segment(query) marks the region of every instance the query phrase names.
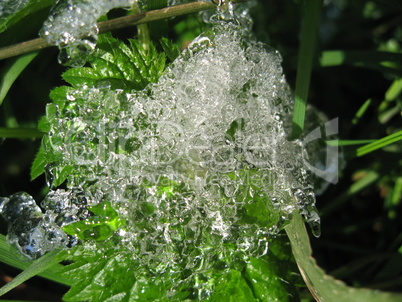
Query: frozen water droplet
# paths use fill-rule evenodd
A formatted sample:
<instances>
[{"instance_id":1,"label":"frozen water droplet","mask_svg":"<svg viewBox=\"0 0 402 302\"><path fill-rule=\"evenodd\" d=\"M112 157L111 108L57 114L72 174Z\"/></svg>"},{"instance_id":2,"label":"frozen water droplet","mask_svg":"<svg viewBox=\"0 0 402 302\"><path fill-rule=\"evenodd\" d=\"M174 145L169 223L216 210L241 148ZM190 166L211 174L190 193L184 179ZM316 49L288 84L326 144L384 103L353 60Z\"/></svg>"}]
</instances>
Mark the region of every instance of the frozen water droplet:
<instances>
[{"instance_id":1,"label":"frozen water droplet","mask_svg":"<svg viewBox=\"0 0 402 302\"><path fill-rule=\"evenodd\" d=\"M4 218L8 225L8 232L7 236L8 242L14 246L29 259L34 259L41 255L41 250L38 246L38 238L40 235L36 230L42 219L42 212L30 195L24 192L20 192L12 195L7 198L0 198L0 213Z\"/></svg>"},{"instance_id":2,"label":"frozen water droplet","mask_svg":"<svg viewBox=\"0 0 402 302\"><path fill-rule=\"evenodd\" d=\"M87 59L93 52L96 46L97 40L97 36L92 36L77 42L72 42L68 44L59 46L60 52L58 58L59 63L66 66L77 67L82 67L86 63Z\"/></svg>"},{"instance_id":3,"label":"frozen water droplet","mask_svg":"<svg viewBox=\"0 0 402 302\"><path fill-rule=\"evenodd\" d=\"M70 248L78 242L76 238L68 235L62 230L63 226L70 223L87 218L89 215L87 208L87 198L79 192L70 192L62 190L58 190L49 192L42 204L45 214L30 195L24 192L14 194L7 198L0 198L0 213L5 219L8 225L8 230L7 239L10 244L16 247L21 254L30 260L37 259L49 251L61 248Z\"/></svg>"},{"instance_id":4,"label":"frozen water droplet","mask_svg":"<svg viewBox=\"0 0 402 302\"><path fill-rule=\"evenodd\" d=\"M47 42L60 47L59 63L75 67L84 65L87 57L94 51L97 41L98 29L96 25L97 20L113 8L124 7L130 7L138 0L112 0L108 1L90 0L81 1L77 0L60 0L53 8L50 15L44 24L40 34Z\"/></svg>"},{"instance_id":5,"label":"frozen water droplet","mask_svg":"<svg viewBox=\"0 0 402 302\"><path fill-rule=\"evenodd\" d=\"M250 8L254 7L256 5L257 1L254 0L243 3L234 4L231 0L212 0L217 6L217 10L213 12L214 11L204 11L200 13L205 23L208 23L233 22L242 26L239 29L239 33L249 35L253 22L253 21L249 13Z\"/></svg>"},{"instance_id":6,"label":"frozen water droplet","mask_svg":"<svg viewBox=\"0 0 402 302\"><path fill-rule=\"evenodd\" d=\"M33 198L28 194L24 192L20 192L14 194L9 197L4 197L0 199L0 212L7 222L8 222L13 226L23 226L26 220L30 220L34 221L42 217L42 212L35 202ZM31 222L34 224L36 222Z\"/></svg>"}]
</instances>

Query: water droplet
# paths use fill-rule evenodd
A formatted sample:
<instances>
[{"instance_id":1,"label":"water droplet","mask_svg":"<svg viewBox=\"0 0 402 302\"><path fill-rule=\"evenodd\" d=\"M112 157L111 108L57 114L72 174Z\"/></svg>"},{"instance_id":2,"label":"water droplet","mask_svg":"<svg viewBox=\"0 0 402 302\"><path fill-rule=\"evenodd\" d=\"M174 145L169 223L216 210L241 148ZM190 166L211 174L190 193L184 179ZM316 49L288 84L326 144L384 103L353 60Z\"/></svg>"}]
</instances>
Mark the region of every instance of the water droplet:
<instances>
[{"instance_id":1,"label":"water droplet","mask_svg":"<svg viewBox=\"0 0 402 302\"><path fill-rule=\"evenodd\" d=\"M60 63L66 65L76 67L84 65L88 56L94 51L97 41L98 29L96 25L97 20L113 8L124 7L131 7L136 0L113 0L107 1L89 0L85 1L71 0L61 0L52 9L50 15L44 24L40 33L42 38L49 43L59 46L60 51L59 58Z\"/></svg>"}]
</instances>

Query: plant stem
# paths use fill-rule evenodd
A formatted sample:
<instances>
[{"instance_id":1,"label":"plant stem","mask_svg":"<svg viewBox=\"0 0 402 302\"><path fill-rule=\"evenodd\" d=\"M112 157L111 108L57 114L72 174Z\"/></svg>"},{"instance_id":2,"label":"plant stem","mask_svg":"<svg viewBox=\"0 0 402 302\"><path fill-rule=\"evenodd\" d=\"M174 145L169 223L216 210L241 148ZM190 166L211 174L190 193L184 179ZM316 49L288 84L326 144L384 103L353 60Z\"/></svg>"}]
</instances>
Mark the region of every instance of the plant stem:
<instances>
[{"instance_id":1,"label":"plant stem","mask_svg":"<svg viewBox=\"0 0 402 302\"><path fill-rule=\"evenodd\" d=\"M161 9L153 10L122 17L98 23L99 33L103 33L115 30L159 20L199 12L205 10L217 8L215 4L208 2L194 2L186 4L168 7ZM5 47L0 50L0 60L16 56L33 51L43 49L54 45L52 45L41 38L36 39ZM246 2L250 0L232 0L233 3Z\"/></svg>"},{"instance_id":2,"label":"plant stem","mask_svg":"<svg viewBox=\"0 0 402 302\"><path fill-rule=\"evenodd\" d=\"M0 137L3 138L39 138L43 137L44 133L35 128L8 128L0 127Z\"/></svg>"},{"instance_id":3,"label":"plant stem","mask_svg":"<svg viewBox=\"0 0 402 302\"><path fill-rule=\"evenodd\" d=\"M150 35L149 31L148 26L145 22L144 24L138 24L137 27L138 40L139 40L144 50L148 50L149 49L150 39ZM138 4L139 3L134 3L133 8L133 12L136 14L141 13L141 10Z\"/></svg>"},{"instance_id":4,"label":"plant stem","mask_svg":"<svg viewBox=\"0 0 402 302\"><path fill-rule=\"evenodd\" d=\"M304 13L301 32L301 40L298 61L295 94L295 103L293 121L292 138L298 138L304 130L305 115L312 68L316 42L319 18L322 5L322 0L304 0Z\"/></svg>"}]
</instances>

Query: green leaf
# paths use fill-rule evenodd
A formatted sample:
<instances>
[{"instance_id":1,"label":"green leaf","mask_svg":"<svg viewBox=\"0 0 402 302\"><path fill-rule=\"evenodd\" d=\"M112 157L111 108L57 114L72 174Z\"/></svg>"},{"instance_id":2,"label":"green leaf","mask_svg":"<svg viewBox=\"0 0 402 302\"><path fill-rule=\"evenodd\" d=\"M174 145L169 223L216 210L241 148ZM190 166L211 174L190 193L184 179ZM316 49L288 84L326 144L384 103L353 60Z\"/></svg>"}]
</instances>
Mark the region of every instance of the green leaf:
<instances>
[{"instance_id":1,"label":"green leaf","mask_svg":"<svg viewBox=\"0 0 402 302\"><path fill-rule=\"evenodd\" d=\"M325 142L330 146L349 146L365 144L370 143L375 141L377 140L329 140Z\"/></svg>"},{"instance_id":2,"label":"green leaf","mask_svg":"<svg viewBox=\"0 0 402 302\"><path fill-rule=\"evenodd\" d=\"M39 52L35 52L23 55L13 60L5 66L1 76L0 85L0 105L2 104L8 92L12 85L19 76L23 71L35 58Z\"/></svg>"},{"instance_id":3,"label":"green leaf","mask_svg":"<svg viewBox=\"0 0 402 302\"><path fill-rule=\"evenodd\" d=\"M268 260L261 258L252 258L247 266L246 271L246 277L254 293L255 297L259 297L257 301L297 301L296 299L292 299L291 293L288 291L287 286L284 280L277 273L277 259L268 257Z\"/></svg>"},{"instance_id":4,"label":"green leaf","mask_svg":"<svg viewBox=\"0 0 402 302\"><path fill-rule=\"evenodd\" d=\"M42 143L37 154L36 155L31 167L30 176L31 176L31 180L35 179L39 176L45 172L45 167L49 164L56 162L59 158L57 152L48 152L48 148L44 147L51 144L48 137L46 136L42 139ZM71 171L71 168L70 170L62 168L60 172L55 171L54 176L53 174L54 179L52 180L55 184L59 185L64 182L67 177Z\"/></svg>"},{"instance_id":5,"label":"green leaf","mask_svg":"<svg viewBox=\"0 0 402 302\"><path fill-rule=\"evenodd\" d=\"M103 202L89 208L89 210L96 216L91 216L90 218L67 225L62 229L68 234L77 236L81 240L91 240L103 241L111 237L118 228L124 224L124 223L118 216L117 212L113 208L110 202Z\"/></svg>"},{"instance_id":6,"label":"green leaf","mask_svg":"<svg viewBox=\"0 0 402 302\"><path fill-rule=\"evenodd\" d=\"M1 20L0 21L0 33L6 30L10 27L18 22L27 16L47 7L49 7L55 4L56 0L43 0L39 1L35 0L31 0L26 6L15 12L14 13L7 16L3 16Z\"/></svg>"},{"instance_id":7,"label":"green leaf","mask_svg":"<svg viewBox=\"0 0 402 302\"><path fill-rule=\"evenodd\" d=\"M372 100L370 99L368 99L359 109L356 113L355 116L352 121L352 122L355 126L363 116L367 111L367 110L370 106L372 104Z\"/></svg>"},{"instance_id":8,"label":"green leaf","mask_svg":"<svg viewBox=\"0 0 402 302\"><path fill-rule=\"evenodd\" d=\"M107 34L99 35L99 41L96 52L89 58L90 67L73 68L68 70L61 77L74 87L79 88L84 85L93 86L107 86L113 89L122 89L128 91L132 89L139 90L143 89L148 83L157 81L165 68L166 58L164 53L158 53L154 45L149 44L147 49L144 49L140 42L136 40L129 40L129 46Z\"/></svg>"},{"instance_id":9,"label":"green leaf","mask_svg":"<svg viewBox=\"0 0 402 302\"><path fill-rule=\"evenodd\" d=\"M379 302L393 302L402 301L402 294L381 292L380 290L362 289L350 287L328 275L318 266L312 256L312 252L308 235L302 219L299 213L295 212L291 223L285 227L286 232L291 242L293 254L299 267L303 277L310 291L317 301L334 302Z\"/></svg>"},{"instance_id":10,"label":"green leaf","mask_svg":"<svg viewBox=\"0 0 402 302\"><path fill-rule=\"evenodd\" d=\"M65 277L71 279L74 283L71 289L63 296L63 301L69 302L78 301L106 301L110 302L149 301L172 301L166 296L167 286L163 280L174 280L174 276L158 276L156 279L146 275L141 276L140 269L138 263L132 258L130 253L119 252L113 246L109 250L103 253L97 252L90 253L79 248L74 249L69 255L69 259L76 261L62 269Z\"/></svg>"},{"instance_id":11,"label":"green leaf","mask_svg":"<svg viewBox=\"0 0 402 302\"><path fill-rule=\"evenodd\" d=\"M255 302L262 301L255 297L247 282L243 277L239 271L235 270L230 270L229 272L223 275L216 279L215 283L215 287L214 291L209 299L206 299L206 301L214 301L218 302L222 301L239 302Z\"/></svg>"},{"instance_id":12,"label":"green leaf","mask_svg":"<svg viewBox=\"0 0 402 302\"><path fill-rule=\"evenodd\" d=\"M402 78L395 80L386 92L385 96L385 100L387 101L391 101L396 99L402 92Z\"/></svg>"},{"instance_id":13,"label":"green leaf","mask_svg":"<svg viewBox=\"0 0 402 302\"><path fill-rule=\"evenodd\" d=\"M43 145L41 145L39 150L37 154L36 155L31 167L30 174L31 180L33 180L35 179L45 172L45 167L47 163L47 159L45 153Z\"/></svg>"},{"instance_id":14,"label":"green leaf","mask_svg":"<svg viewBox=\"0 0 402 302\"><path fill-rule=\"evenodd\" d=\"M168 39L163 37L160 41L161 45L169 60L173 62L180 54L180 50L179 47Z\"/></svg>"},{"instance_id":15,"label":"green leaf","mask_svg":"<svg viewBox=\"0 0 402 302\"><path fill-rule=\"evenodd\" d=\"M68 177L68 176L72 174L73 170L73 167L71 166L65 166L60 169L56 169L53 176L54 178L52 185L52 186L57 187L64 183Z\"/></svg>"}]
</instances>

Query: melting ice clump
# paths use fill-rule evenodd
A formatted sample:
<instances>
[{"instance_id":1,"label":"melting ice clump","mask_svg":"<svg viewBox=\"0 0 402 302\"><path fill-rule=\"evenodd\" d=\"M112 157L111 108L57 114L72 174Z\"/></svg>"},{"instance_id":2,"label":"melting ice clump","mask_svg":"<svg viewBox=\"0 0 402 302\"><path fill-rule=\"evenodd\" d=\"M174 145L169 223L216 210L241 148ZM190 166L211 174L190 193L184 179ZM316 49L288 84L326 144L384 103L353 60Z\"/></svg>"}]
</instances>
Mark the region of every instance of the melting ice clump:
<instances>
[{"instance_id":1,"label":"melting ice clump","mask_svg":"<svg viewBox=\"0 0 402 302\"><path fill-rule=\"evenodd\" d=\"M277 52L243 36L239 27L229 23L223 23L197 38L167 70L157 83L151 84L143 91L126 92L105 87L86 87L71 89L66 99L50 105L47 110L58 113L47 116L50 128L44 148L60 160L48 168L56 176L68 169L67 191L52 191L53 203L43 203L52 226L60 226L88 218L87 206L109 202L125 222L112 236L116 249L122 251L143 269L157 275L166 272L180 273L189 277L197 275L198 280L208 280L208 272L218 264L221 270L240 269L252 257L259 257L267 254L269 241L278 234L294 210L299 210L314 228L319 225L312 185L303 163L306 153L301 141L288 141L293 101L281 67L281 57ZM100 251L108 245L89 238L83 242L85 248ZM61 234L56 245L68 246L66 235ZM34 233L43 229L38 221L28 231ZM46 231L42 238L43 246L48 242ZM201 287L212 286L205 281Z\"/></svg>"},{"instance_id":2,"label":"melting ice clump","mask_svg":"<svg viewBox=\"0 0 402 302\"><path fill-rule=\"evenodd\" d=\"M123 7L131 7L137 0L59 0L51 12L49 17L45 22L41 31L41 35L47 42L58 46L60 50L59 63L71 66L81 66L86 62L86 58L90 55L96 46L98 30L96 22L100 17L104 15L112 9Z\"/></svg>"},{"instance_id":3,"label":"melting ice clump","mask_svg":"<svg viewBox=\"0 0 402 302\"><path fill-rule=\"evenodd\" d=\"M7 198L0 198L0 213L8 223L8 230L7 239L9 243L18 249L20 253L30 260L36 259L42 256L47 252L56 249L69 248L77 243L77 239L66 234L62 229L63 226L69 223L83 219L88 217L87 203L85 197L78 192L67 192L63 190L57 190L48 194L41 204L46 213L43 213L41 209L30 195L24 192L16 193Z\"/></svg>"},{"instance_id":4,"label":"melting ice clump","mask_svg":"<svg viewBox=\"0 0 402 302\"><path fill-rule=\"evenodd\" d=\"M1 18L5 18L17 12L23 8L28 4L29 0L2 0L0 3L0 16Z\"/></svg>"},{"instance_id":5,"label":"melting ice clump","mask_svg":"<svg viewBox=\"0 0 402 302\"><path fill-rule=\"evenodd\" d=\"M236 25L227 24L217 26L210 32L197 38L156 83L148 86L144 91L128 93L103 87L86 87L71 91L64 105L54 105L59 116L51 121L48 149L62 159L50 169L57 175L67 166L74 172L68 177L68 188L81 187L93 202L110 201L126 222L121 240L123 247L131 251L133 258L153 269L165 269L178 266L184 261L186 267L204 269L215 257L226 259L237 256L242 259L264 255L267 251L269 239L276 235L294 210L299 210L312 225L318 225L319 219L315 211L313 190L308 173L303 167L304 150L300 141L288 141L292 103L290 91L282 73L281 59L278 53L259 43L250 42L241 36ZM204 263L199 267L200 257Z\"/></svg>"}]
</instances>

